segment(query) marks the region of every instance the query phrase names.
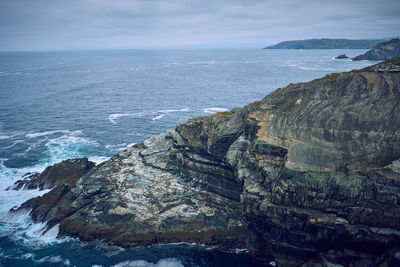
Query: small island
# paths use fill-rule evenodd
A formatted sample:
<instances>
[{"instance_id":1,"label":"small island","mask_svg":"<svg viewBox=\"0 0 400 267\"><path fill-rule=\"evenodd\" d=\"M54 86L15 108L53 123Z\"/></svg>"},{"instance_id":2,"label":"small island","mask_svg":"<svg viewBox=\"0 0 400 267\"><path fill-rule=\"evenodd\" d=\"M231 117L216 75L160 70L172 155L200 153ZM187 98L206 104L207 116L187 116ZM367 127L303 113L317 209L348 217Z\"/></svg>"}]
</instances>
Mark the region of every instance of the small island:
<instances>
[{"instance_id":1,"label":"small island","mask_svg":"<svg viewBox=\"0 0 400 267\"><path fill-rule=\"evenodd\" d=\"M315 39L297 40L287 41L281 42L275 45L265 47L262 49L370 49L376 45L386 40L374 40L340 39L336 39L322 38L320 39Z\"/></svg>"},{"instance_id":2,"label":"small island","mask_svg":"<svg viewBox=\"0 0 400 267\"><path fill-rule=\"evenodd\" d=\"M337 59L346 59L349 58L345 55L347 54L341 54L338 56L334 58Z\"/></svg>"}]
</instances>

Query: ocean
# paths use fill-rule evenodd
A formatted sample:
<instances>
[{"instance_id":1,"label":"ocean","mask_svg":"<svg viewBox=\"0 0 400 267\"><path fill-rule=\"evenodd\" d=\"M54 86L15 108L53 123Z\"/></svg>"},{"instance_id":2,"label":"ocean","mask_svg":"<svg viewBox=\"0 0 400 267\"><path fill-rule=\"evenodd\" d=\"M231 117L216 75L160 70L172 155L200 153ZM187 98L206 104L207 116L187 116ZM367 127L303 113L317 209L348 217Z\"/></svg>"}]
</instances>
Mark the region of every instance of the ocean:
<instances>
[{"instance_id":1,"label":"ocean","mask_svg":"<svg viewBox=\"0 0 400 267\"><path fill-rule=\"evenodd\" d=\"M33 197L41 195L49 191L28 190L16 191L6 189L27 172L42 171L45 167L69 158L86 157L98 163L107 159L129 146L159 132L169 129L193 116L205 115L240 107L262 98L277 88L293 83L309 81L327 74L361 68L376 63L368 61L335 60L335 56L345 53L350 57L362 54L366 50L273 50L251 49L209 49L205 50L123 50L89 51L15 52L0 52L0 266L170 266L267 266L275 263L254 261L245 250L222 251L215 247L198 244L155 244L149 247L123 248L106 245L100 241L82 242L73 238L56 239L58 229L54 228L42 236L46 224L34 224L27 213L9 214L10 209Z\"/></svg>"}]
</instances>

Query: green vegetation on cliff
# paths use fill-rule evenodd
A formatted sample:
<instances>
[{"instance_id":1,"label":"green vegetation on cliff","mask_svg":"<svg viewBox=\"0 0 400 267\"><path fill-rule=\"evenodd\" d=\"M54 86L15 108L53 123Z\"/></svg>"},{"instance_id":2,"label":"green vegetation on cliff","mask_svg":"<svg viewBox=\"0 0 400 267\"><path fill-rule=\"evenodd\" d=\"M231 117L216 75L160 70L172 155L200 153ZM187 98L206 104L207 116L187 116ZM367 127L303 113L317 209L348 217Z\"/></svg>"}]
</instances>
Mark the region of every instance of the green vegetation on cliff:
<instances>
[{"instance_id":1,"label":"green vegetation on cliff","mask_svg":"<svg viewBox=\"0 0 400 267\"><path fill-rule=\"evenodd\" d=\"M385 40L361 40L339 39L333 39L323 38L321 39L313 39L299 40L287 41L281 42L275 45L265 47L264 49L369 49Z\"/></svg>"}]
</instances>

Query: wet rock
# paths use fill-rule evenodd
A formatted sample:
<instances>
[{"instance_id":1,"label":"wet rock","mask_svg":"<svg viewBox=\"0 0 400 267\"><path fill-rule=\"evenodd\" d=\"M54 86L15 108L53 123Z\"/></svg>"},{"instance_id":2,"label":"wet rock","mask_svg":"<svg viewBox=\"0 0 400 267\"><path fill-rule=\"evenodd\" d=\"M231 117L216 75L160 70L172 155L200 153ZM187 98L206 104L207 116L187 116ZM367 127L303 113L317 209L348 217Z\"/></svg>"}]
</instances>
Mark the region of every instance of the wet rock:
<instances>
[{"instance_id":1,"label":"wet rock","mask_svg":"<svg viewBox=\"0 0 400 267\"><path fill-rule=\"evenodd\" d=\"M90 170L96 165L92 162L85 158L77 158L75 159L71 159L65 160L52 166L46 168L41 174L37 173L28 173L23 176L22 179L17 181L11 189L15 190L26 189L35 189L39 188L40 190L53 188L58 185L73 184L75 183L77 179Z\"/></svg>"}]
</instances>

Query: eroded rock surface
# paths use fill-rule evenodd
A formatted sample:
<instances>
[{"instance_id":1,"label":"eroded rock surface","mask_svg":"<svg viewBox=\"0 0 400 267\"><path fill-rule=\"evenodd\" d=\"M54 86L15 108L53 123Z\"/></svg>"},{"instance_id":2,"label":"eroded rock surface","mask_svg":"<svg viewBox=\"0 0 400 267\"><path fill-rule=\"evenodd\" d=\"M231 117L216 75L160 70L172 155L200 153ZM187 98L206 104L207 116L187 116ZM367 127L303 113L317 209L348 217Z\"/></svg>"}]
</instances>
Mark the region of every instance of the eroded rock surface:
<instances>
[{"instance_id":1,"label":"eroded rock surface","mask_svg":"<svg viewBox=\"0 0 400 267\"><path fill-rule=\"evenodd\" d=\"M396 266L400 261L400 73L391 70L400 66L399 58L364 69L345 73L334 74L306 83L294 84L278 89L260 101L229 112L217 113L211 116L193 118L169 131L154 136L120 153L86 173L71 187L58 186L44 196L27 201L21 208L31 208L33 219L48 222L50 226L60 223L60 236L71 235L86 240L100 238L111 244L127 246L160 242L194 242L232 247L246 246L257 257L266 258L273 257L279 266L337 266L332 264L348 266Z\"/></svg>"}]
</instances>

